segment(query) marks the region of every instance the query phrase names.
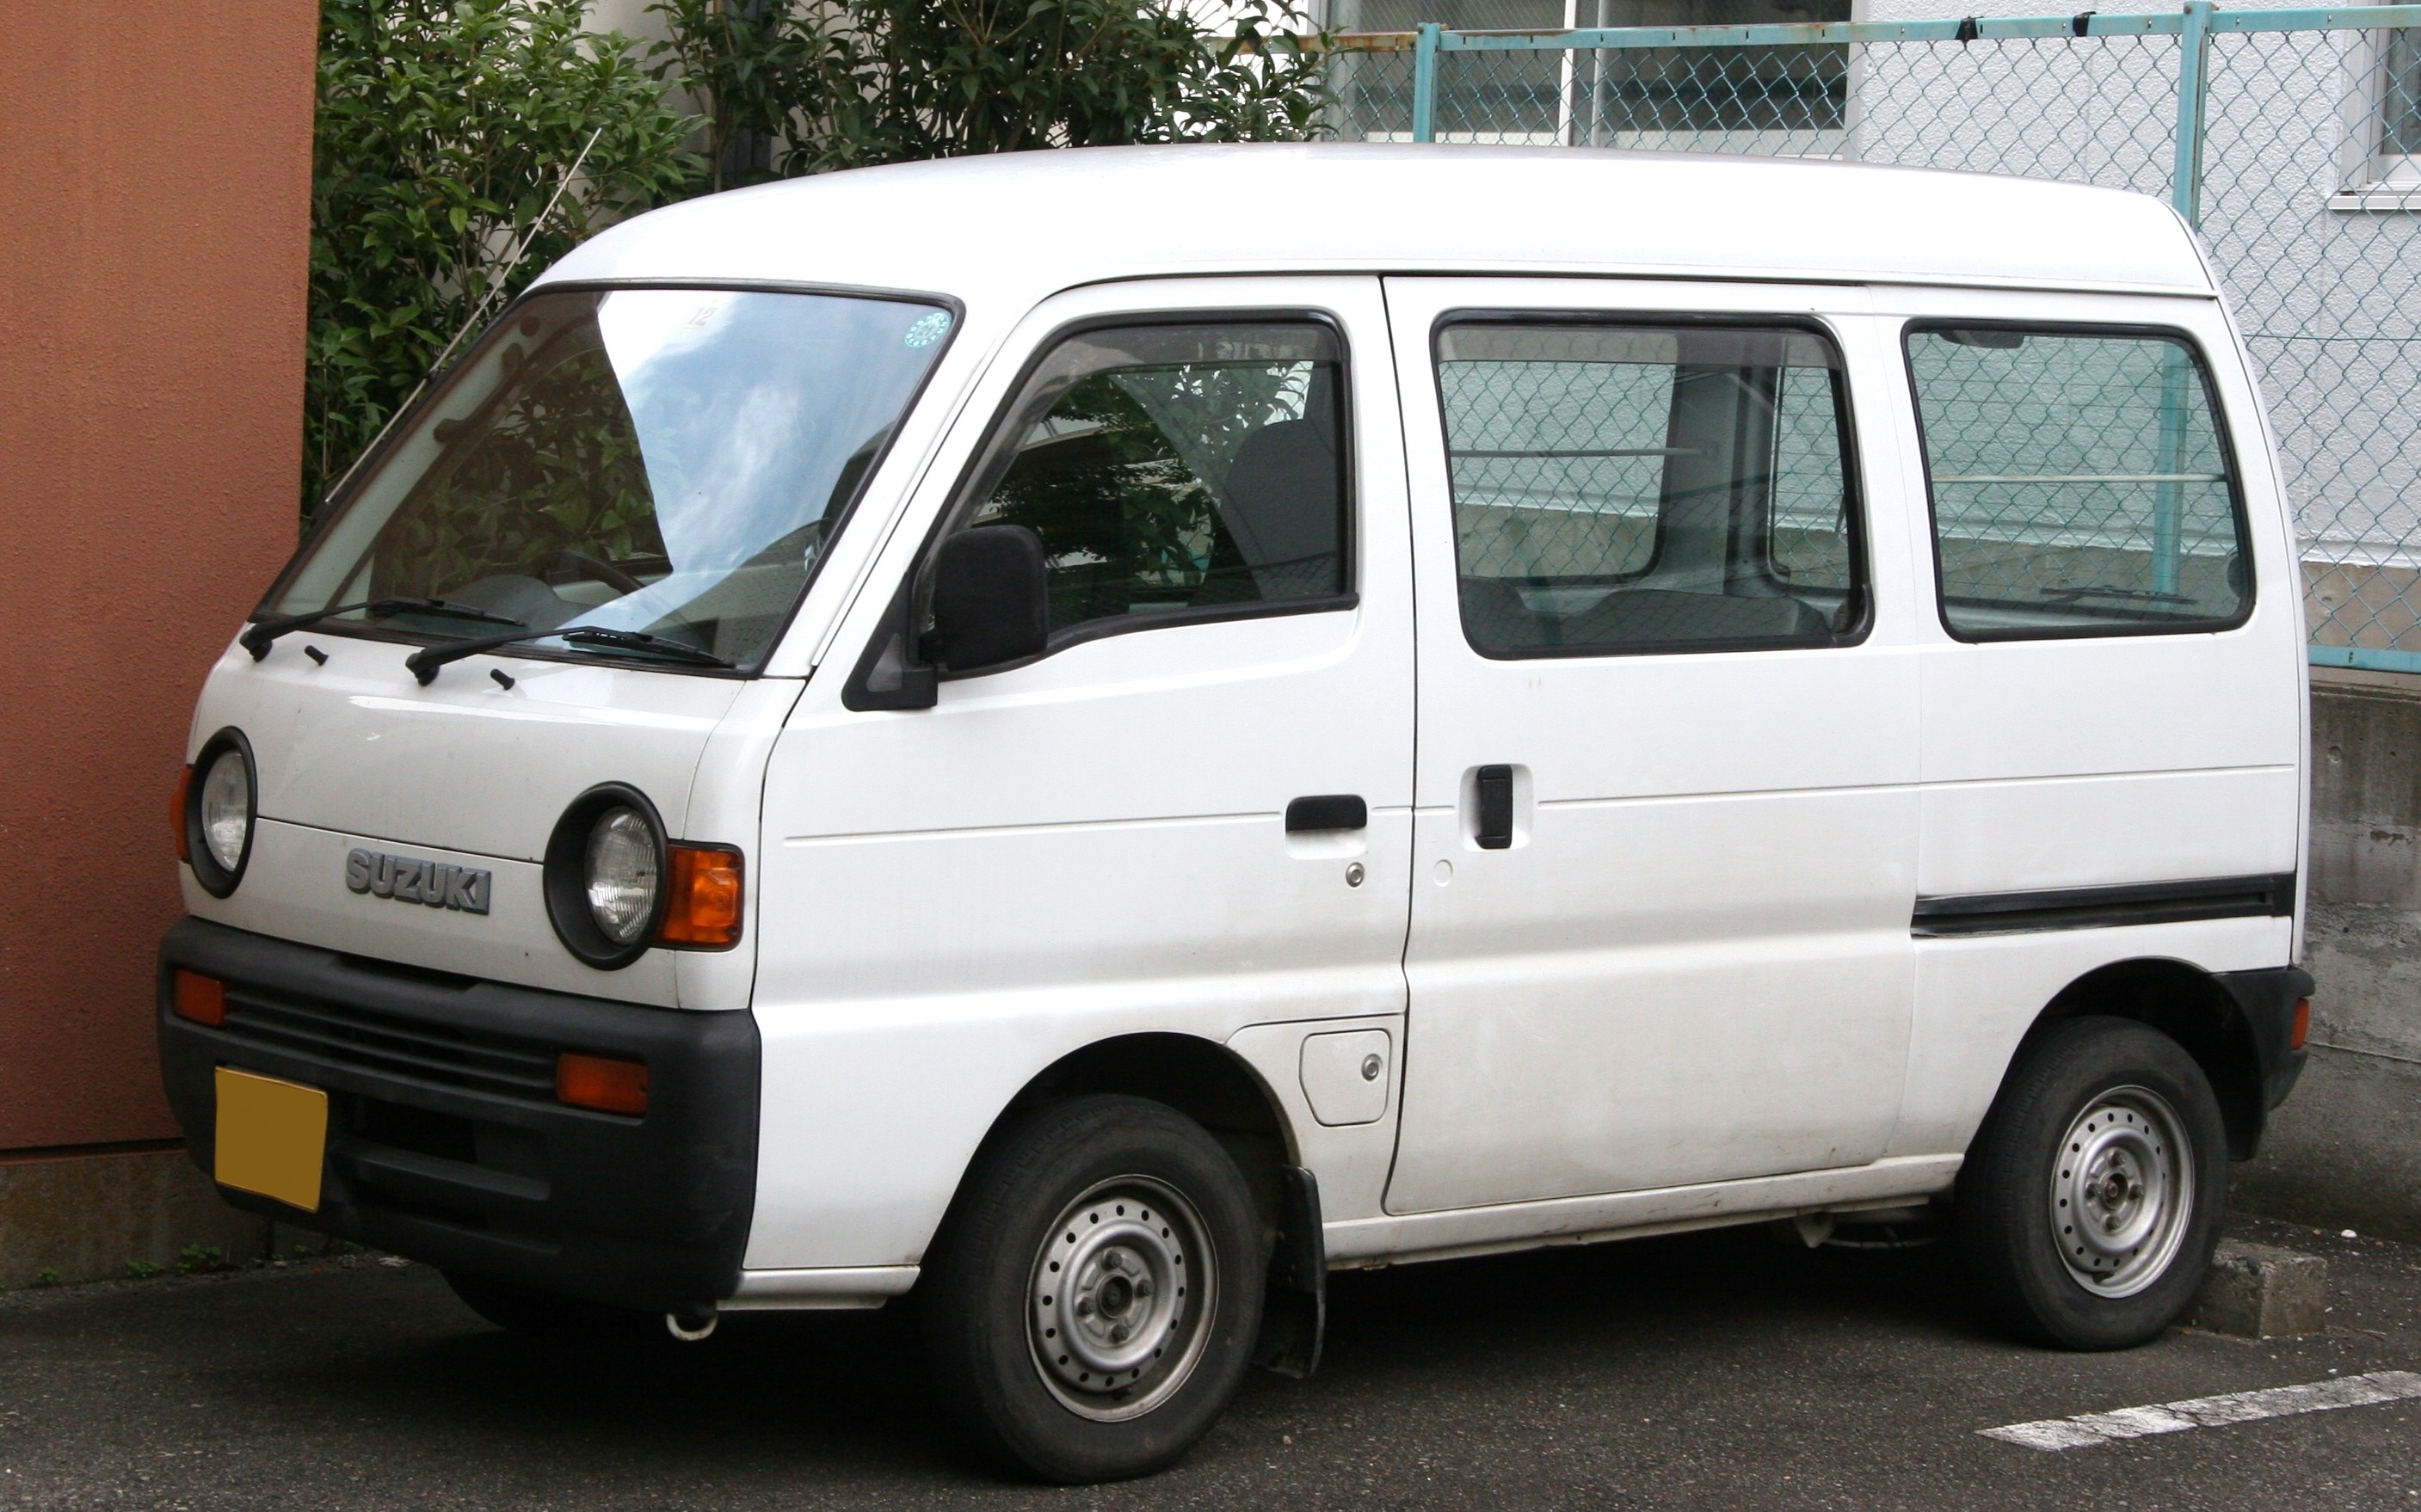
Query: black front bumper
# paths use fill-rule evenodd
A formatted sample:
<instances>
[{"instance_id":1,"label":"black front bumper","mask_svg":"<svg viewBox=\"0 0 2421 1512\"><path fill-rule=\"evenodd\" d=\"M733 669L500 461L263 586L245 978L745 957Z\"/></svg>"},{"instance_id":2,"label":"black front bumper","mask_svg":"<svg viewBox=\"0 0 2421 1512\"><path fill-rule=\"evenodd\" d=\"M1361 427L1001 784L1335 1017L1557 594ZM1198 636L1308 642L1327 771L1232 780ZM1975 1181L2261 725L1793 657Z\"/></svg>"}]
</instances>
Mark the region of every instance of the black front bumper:
<instances>
[{"instance_id":1,"label":"black front bumper","mask_svg":"<svg viewBox=\"0 0 2421 1512\"><path fill-rule=\"evenodd\" d=\"M452 1270L645 1310L671 1310L729 1296L737 1287L755 1192L760 1044L752 1013L670 1010L508 986L367 960L187 918L170 929L160 950L158 1021L164 1089L197 1165L214 1169L215 1068L226 1065L324 1089L330 1096L329 1143L318 1212L221 1187L236 1207ZM567 1050L641 1060L648 1066L648 1111L634 1118L569 1107L554 1100L554 1059ZM171 1011L172 973L183 967L226 983L226 1021L211 1029Z\"/></svg>"}]
</instances>

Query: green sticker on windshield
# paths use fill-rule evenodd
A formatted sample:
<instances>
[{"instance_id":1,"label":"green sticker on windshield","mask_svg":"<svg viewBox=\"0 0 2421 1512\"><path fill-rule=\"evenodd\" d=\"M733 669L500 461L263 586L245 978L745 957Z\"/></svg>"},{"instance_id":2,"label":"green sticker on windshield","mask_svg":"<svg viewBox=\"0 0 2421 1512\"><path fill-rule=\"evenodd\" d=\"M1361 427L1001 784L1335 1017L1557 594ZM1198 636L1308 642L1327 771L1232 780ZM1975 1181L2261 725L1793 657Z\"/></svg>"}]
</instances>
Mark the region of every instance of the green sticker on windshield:
<instances>
[{"instance_id":1,"label":"green sticker on windshield","mask_svg":"<svg viewBox=\"0 0 2421 1512\"><path fill-rule=\"evenodd\" d=\"M951 318L947 313L937 311L927 315L914 323L904 334L904 344L911 348L921 348L929 346L941 339L950 328Z\"/></svg>"}]
</instances>

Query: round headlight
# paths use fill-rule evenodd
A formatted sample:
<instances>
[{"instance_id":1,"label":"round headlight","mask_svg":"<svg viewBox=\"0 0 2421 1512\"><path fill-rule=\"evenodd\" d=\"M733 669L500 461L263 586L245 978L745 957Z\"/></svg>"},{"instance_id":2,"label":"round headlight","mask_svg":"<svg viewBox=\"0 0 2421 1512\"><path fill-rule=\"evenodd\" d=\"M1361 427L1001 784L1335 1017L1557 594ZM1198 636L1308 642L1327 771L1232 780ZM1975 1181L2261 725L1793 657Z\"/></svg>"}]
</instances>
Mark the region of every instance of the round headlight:
<instances>
[{"instance_id":1,"label":"round headlight","mask_svg":"<svg viewBox=\"0 0 2421 1512\"><path fill-rule=\"evenodd\" d=\"M200 823L205 849L213 862L224 871L233 873L243 858L253 821L250 775L242 750L230 747L222 751L212 761L203 778L199 799Z\"/></svg>"},{"instance_id":2,"label":"round headlight","mask_svg":"<svg viewBox=\"0 0 2421 1512\"><path fill-rule=\"evenodd\" d=\"M230 726L212 736L197 754L186 789L184 821L186 843L184 850L196 881L213 896L227 897L242 880L254 834L257 805L257 781L250 749L242 734Z\"/></svg>"},{"instance_id":3,"label":"round headlight","mask_svg":"<svg viewBox=\"0 0 2421 1512\"><path fill-rule=\"evenodd\" d=\"M631 806L616 806L601 814L590 832L586 850L586 892L589 912L600 932L613 944L626 946L640 941L655 913L660 886L657 840L648 818Z\"/></svg>"},{"instance_id":4,"label":"round headlight","mask_svg":"<svg viewBox=\"0 0 2421 1512\"><path fill-rule=\"evenodd\" d=\"M653 806L635 787L612 782L594 787L575 798L557 820L545 850L542 879L547 915L559 940L577 959L597 970L617 971L643 958L654 943L669 896L664 829Z\"/></svg>"}]
</instances>

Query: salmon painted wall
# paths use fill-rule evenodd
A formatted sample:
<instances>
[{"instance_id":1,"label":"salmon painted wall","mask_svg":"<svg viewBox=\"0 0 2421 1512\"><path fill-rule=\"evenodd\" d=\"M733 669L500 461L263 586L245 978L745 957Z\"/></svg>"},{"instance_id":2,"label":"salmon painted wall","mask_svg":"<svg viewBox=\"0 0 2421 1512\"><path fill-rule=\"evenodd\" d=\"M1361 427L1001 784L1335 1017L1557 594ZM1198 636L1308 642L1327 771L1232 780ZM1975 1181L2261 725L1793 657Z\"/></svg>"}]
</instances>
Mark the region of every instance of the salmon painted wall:
<instances>
[{"instance_id":1,"label":"salmon painted wall","mask_svg":"<svg viewBox=\"0 0 2421 1512\"><path fill-rule=\"evenodd\" d=\"M0 1151L174 1137L158 1085L150 1009L153 950L180 910L167 808L200 679L295 543L317 4L313 0L123 0L116 5L16 4L0 8Z\"/></svg>"}]
</instances>

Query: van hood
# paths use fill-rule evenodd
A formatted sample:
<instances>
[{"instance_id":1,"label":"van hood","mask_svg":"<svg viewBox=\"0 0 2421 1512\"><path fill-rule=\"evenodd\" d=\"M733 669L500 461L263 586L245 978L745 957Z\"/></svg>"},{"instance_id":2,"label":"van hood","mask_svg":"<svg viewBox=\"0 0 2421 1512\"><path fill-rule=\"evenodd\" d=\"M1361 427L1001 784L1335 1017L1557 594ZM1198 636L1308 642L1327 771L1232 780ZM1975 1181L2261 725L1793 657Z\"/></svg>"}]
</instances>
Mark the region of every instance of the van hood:
<instances>
[{"instance_id":1,"label":"van hood","mask_svg":"<svg viewBox=\"0 0 2421 1512\"><path fill-rule=\"evenodd\" d=\"M447 665L424 688L402 664L413 645L303 631L281 638L260 662L232 645L214 668L196 709L187 759L222 729L241 730L253 754L258 787L255 848L233 895L213 899L187 875L188 909L220 923L369 957L532 985L670 1003L669 967L600 974L558 947L545 914L539 875L550 834L571 802L599 784L618 783L645 794L672 837L743 842L748 836L692 836L686 832L695 776L705 745L747 685L738 679L513 657L472 657ZM490 896L454 899L489 904L486 912L438 903L414 908L347 889L346 858L357 849L492 871Z\"/></svg>"}]
</instances>

